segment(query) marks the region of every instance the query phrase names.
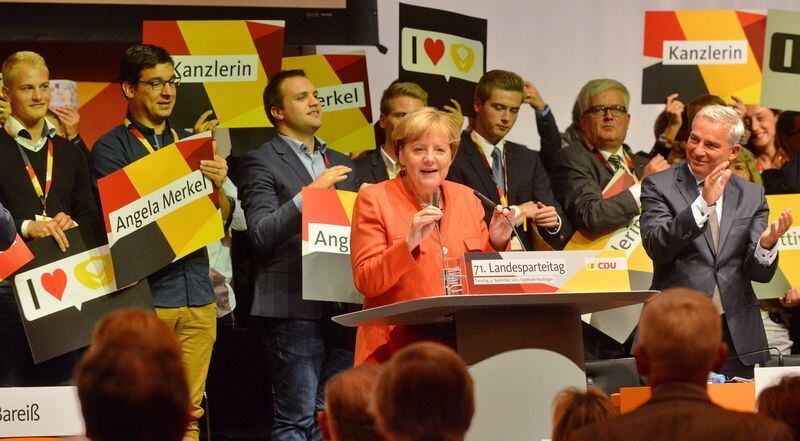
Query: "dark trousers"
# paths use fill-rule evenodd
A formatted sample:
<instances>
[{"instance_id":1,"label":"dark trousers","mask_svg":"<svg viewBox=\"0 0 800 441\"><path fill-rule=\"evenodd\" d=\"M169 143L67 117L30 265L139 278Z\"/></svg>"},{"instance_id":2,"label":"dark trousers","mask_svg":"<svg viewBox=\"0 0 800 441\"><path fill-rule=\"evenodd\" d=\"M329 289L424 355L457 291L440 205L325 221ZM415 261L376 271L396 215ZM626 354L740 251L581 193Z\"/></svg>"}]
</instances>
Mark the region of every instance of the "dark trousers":
<instances>
[{"instance_id":1,"label":"dark trousers","mask_svg":"<svg viewBox=\"0 0 800 441\"><path fill-rule=\"evenodd\" d=\"M34 364L30 349L11 286L8 282L0 282L0 387L24 387L69 385L71 382L73 370L79 358L80 352L74 351L39 364Z\"/></svg>"},{"instance_id":2,"label":"dark trousers","mask_svg":"<svg viewBox=\"0 0 800 441\"><path fill-rule=\"evenodd\" d=\"M754 378L754 366L750 366L746 365L737 357L737 353L728 327L725 315L721 315L722 327L722 342L726 343L728 347L728 357L719 372L729 378L736 376L747 378Z\"/></svg>"},{"instance_id":3,"label":"dark trousers","mask_svg":"<svg viewBox=\"0 0 800 441\"><path fill-rule=\"evenodd\" d=\"M316 417L317 412L324 409L324 385L333 375L352 367L355 333L353 329L342 327L329 320L262 319L263 339L267 352L269 369L273 382L274 404L274 417L271 435L271 441L289 441L322 440Z\"/></svg>"}]
</instances>

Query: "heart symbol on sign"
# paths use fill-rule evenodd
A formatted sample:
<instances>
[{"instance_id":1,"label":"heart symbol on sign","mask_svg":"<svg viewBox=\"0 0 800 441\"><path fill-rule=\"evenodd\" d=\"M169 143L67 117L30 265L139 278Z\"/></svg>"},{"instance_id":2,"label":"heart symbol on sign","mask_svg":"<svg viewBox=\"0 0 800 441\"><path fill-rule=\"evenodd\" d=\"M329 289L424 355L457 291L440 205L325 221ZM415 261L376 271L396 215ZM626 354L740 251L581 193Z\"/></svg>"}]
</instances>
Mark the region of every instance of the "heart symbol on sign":
<instances>
[{"instance_id":1,"label":"heart symbol on sign","mask_svg":"<svg viewBox=\"0 0 800 441\"><path fill-rule=\"evenodd\" d=\"M65 290L67 282L67 277L65 272L61 269L57 269L51 273L43 273L40 280L43 287L47 292L60 301L61 300Z\"/></svg>"},{"instance_id":2,"label":"heart symbol on sign","mask_svg":"<svg viewBox=\"0 0 800 441\"><path fill-rule=\"evenodd\" d=\"M429 57L435 66L439 62L444 54L445 50L445 46L443 41L439 39L435 40L431 38L426 38L424 42L424 49L426 53Z\"/></svg>"},{"instance_id":3,"label":"heart symbol on sign","mask_svg":"<svg viewBox=\"0 0 800 441\"><path fill-rule=\"evenodd\" d=\"M456 67L459 71L466 73L472 68L475 60L475 55L473 50L469 46L462 44L455 44L451 46L450 53Z\"/></svg>"}]
</instances>

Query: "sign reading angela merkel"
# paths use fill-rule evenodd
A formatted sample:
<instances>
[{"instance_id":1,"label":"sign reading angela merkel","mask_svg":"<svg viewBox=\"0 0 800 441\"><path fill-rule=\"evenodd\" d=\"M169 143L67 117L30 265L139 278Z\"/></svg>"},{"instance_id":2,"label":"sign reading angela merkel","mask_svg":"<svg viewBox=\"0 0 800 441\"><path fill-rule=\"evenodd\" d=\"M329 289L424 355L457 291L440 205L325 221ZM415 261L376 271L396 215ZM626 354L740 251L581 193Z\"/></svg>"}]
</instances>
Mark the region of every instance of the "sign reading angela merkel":
<instances>
[{"instance_id":1,"label":"sign reading angela merkel","mask_svg":"<svg viewBox=\"0 0 800 441\"><path fill-rule=\"evenodd\" d=\"M350 258L350 233L353 210L357 193L353 192L329 189L318 189L305 187L302 191L303 204L302 223L302 260L303 298L309 300L336 301L350 303L363 303L363 298L354 286L352 268Z\"/></svg>"},{"instance_id":2,"label":"sign reading angela merkel","mask_svg":"<svg viewBox=\"0 0 800 441\"><path fill-rule=\"evenodd\" d=\"M222 220L217 210L218 198L212 182L199 171L200 160L213 159L212 137L209 131L180 140L154 152L118 171L99 180L98 185L112 258L119 284L125 285L146 277L174 261L221 238L223 234Z\"/></svg>"}]
</instances>

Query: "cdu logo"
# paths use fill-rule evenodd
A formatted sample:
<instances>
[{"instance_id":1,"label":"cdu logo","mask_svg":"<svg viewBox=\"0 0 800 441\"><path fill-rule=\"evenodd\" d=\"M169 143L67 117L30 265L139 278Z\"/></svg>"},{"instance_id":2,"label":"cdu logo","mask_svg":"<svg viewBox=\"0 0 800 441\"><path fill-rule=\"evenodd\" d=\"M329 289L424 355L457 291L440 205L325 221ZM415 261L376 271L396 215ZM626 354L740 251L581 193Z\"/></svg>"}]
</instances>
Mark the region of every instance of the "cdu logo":
<instances>
[{"instance_id":1,"label":"cdu logo","mask_svg":"<svg viewBox=\"0 0 800 441\"><path fill-rule=\"evenodd\" d=\"M769 64L770 69L775 72L779 72L795 74L800 74L800 35L776 32L772 35Z\"/></svg>"}]
</instances>

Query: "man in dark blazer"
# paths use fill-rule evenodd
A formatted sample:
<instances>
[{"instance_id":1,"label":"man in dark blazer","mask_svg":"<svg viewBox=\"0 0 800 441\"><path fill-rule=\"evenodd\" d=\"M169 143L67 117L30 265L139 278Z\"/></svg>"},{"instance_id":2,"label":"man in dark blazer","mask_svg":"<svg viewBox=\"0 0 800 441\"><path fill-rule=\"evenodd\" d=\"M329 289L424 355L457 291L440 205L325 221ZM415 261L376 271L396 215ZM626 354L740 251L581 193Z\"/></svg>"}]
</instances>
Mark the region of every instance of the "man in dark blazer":
<instances>
[{"instance_id":1,"label":"man in dark blazer","mask_svg":"<svg viewBox=\"0 0 800 441\"><path fill-rule=\"evenodd\" d=\"M258 149L248 153L242 161L240 194L253 247L258 253L255 280L255 296L250 314L259 318L267 351L274 393L275 412L271 440L322 440L315 415L324 408L323 393L326 380L338 372L353 366L354 330L332 323L331 316L354 310L355 305L303 300L302 295L301 233L302 187L332 188L357 191L359 187L352 160L328 148L315 134L322 124L322 109L314 86L302 70L280 71L272 77L264 92L265 110L278 135Z\"/></svg>"},{"instance_id":2,"label":"man in dark blazer","mask_svg":"<svg viewBox=\"0 0 800 441\"><path fill-rule=\"evenodd\" d=\"M392 139L392 134L395 128L406 114L427 105L428 94L417 83L405 82L397 82L390 85L383 93L380 103L380 114L379 125L383 129L385 136L384 144L375 150L368 153L363 157L355 161L359 178L363 182L372 184L382 182L395 177L399 171L399 166L397 162L397 155Z\"/></svg>"},{"instance_id":3,"label":"man in dark blazer","mask_svg":"<svg viewBox=\"0 0 800 441\"><path fill-rule=\"evenodd\" d=\"M690 441L747 441L751 440L786 441L793 439L790 428L785 424L757 414L726 410L711 402L705 389L709 371L716 371L727 357L727 346L721 342L721 324L715 307L703 293L686 289L673 289L664 292L645 307L640 322L640 339L635 348L637 369L652 388L652 397L637 409L627 414L583 427L569 438L573 441L616 440L637 441L683 440Z\"/></svg>"},{"instance_id":4,"label":"man in dark blazer","mask_svg":"<svg viewBox=\"0 0 800 441\"><path fill-rule=\"evenodd\" d=\"M559 151L556 155L551 176L554 191L558 200L564 208L572 225L592 235L606 234L629 224L640 212L640 201L641 187L638 183L607 199L603 197L603 191L620 167L642 179L649 174L669 168L667 162L659 155L649 161L634 154L623 144L630 121L628 112L629 94L624 85L612 79L596 79L588 82L581 90L578 97L581 130L585 141L573 144Z\"/></svg>"},{"instance_id":5,"label":"man in dark blazer","mask_svg":"<svg viewBox=\"0 0 800 441\"><path fill-rule=\"evenodd\" d=\"M752 365L770 359L758 302L750 281L765 283L770 281L777 267L777 240L791 227L792 215L787 209L767 227L769 213L763 189L732 174L728 166L741 147L737 143L745 129L736 112L724 106L712 105L702 109L694 119L687 147L687 164L649 177L643 182L641 228L644 248L653 261L654 269L652 289L662 290L674 287L687 287L704 292L713 301L722 317L722 337L734 357L726 361L722 373L729 375L752 376Z\"/></svg>"},{"instance_id":6,"label":"man in dark blazer","mask_svg":"<svg viewBox=\"0 0 800 441\"><path fill-rule=\"evenodd\" d=\"M526 249L534 251L534 232L545 240L550 247L561 249L571 235L572 230L552 192L548 175L537 152L529 149L523 145L508 141L504 138L514 125L523 102L529 102L536 110L538 119L553 120L552 113L530 82L526 82L513 71L493 70L483 76L476 87L474 104L476 113L474 130L462 133L460 146L446 179L466 185L491 199L495 204L517 205L526 212L525 229L532 229L528 234L523 234L523 228L518 228ZM541 130L546 124L538 124L543 140L548 136ZM554 129L555 142L559 143L557 127ZM529 101L533 95L537 98L536 103ZM489 211L486 218L487 224L492 215ZM554 120L548 126L556 127Z\"/></svg>"}]
</instances>

